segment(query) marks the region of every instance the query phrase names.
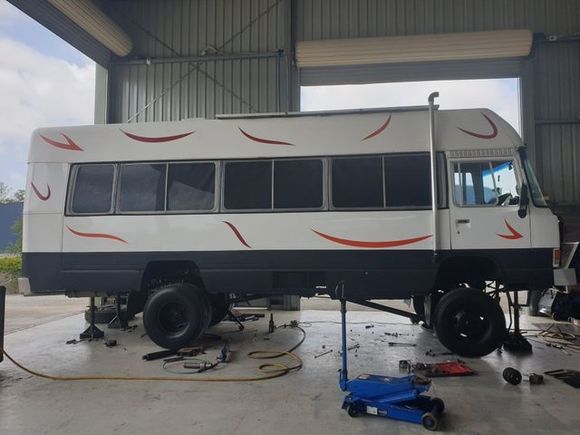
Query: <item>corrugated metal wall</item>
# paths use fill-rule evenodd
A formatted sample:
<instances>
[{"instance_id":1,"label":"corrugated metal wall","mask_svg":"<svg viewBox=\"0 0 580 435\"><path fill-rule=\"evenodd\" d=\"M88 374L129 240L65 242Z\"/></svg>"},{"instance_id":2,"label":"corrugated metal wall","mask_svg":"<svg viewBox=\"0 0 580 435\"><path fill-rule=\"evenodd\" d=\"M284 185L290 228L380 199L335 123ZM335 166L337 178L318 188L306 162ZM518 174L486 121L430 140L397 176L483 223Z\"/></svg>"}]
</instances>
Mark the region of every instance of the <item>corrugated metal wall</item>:
<instances>
[{"instance_id":1,"label":"corrugated metal wall","mask_svg":"<svg viewBox=\"0 0 580 435\"><path fill-rule=\"evenodd\" d=\"M539 32L556 33L572 33L578 31L578 17L579 2L575 0L299 0L298 5L297 34L299 40L310 40L334 38L344 38L474 31L526 28Z\"/></svg>"},{"instance_id":2,"label":"corrugated metal wall","mask_svg":"<svg viewBox=\"0 0 580 435\"><path fill-rule=\"evenodd\" d=\"M538 43L530 60L516 64L509 61L422 65L406 65L336 68L322 68L301 73L302 84L320 84L326 80L330 85L342 82L360 83L366 81L401 81L449 78L506 77L520 70L523 92L532 93L531 98L524 97L524 130L540 180L550 199L560 205L580 204L580 139L580 42ZM298 1L297 40L309 40L474 31L526 28L538 33L568 35L580 32L580 1L572 0L304 0ZM525 74L525 68L531 68L532 74Z\"/></svg>"},{"instance_id":3,"label":"corrugated metal wall","mask_svg":"<svg viewBox=\"0 0 580 435\"><path fill-rule=\"evenodd\" d=\"M539 33L568 35L580 32L580 0L294 0L294 6L287 0L116 0L104 2L107 11L123 24L134 40L136 55L143 57L171 57L200 56L207 47L217 48L220 54L269 53L282 48L289 54L292 40L306 40L527 28ZM580 177L576 174L580 165L580 72L579 68L580 42L538 43L530 60L452 64L412 68L402 65L382 69L379 65L372 68L357 67L340 71L312 71L301 73L303 84L422 79L435 70L434 78L504 77L519 73L522 77L524 130L541 181L550 198L560 204L580 204ZM270 112L297 108L298 75L290 75L286 56L264 58L142 65L130 64L115 64L110 67L110 103L109 118L111 122L169 120L200 116L209 117L222 113Z\"/></svg>"},{"instance_id":4,"label":"corrugated metal wall","mask_svg":"<svg viewBox=\"0 0 580 435\"><path fill-rule=\"evenodd\" d=\"M533 95L534 101L536 169L544 190L559 204L580 203L580 42L570 43L542 44L538 49L533 64Z\"/></svg>"},{"instance_id":5,"label":"corrugated metal wall","mask_svg":"<svg viewBox=\"0 0 580 435\"><path fill-rule=\"evenodd\" d=\"M202 57L207 52L208 58L182 62L135 65L113 64L110 68L110 120L116 122L131 121L173 120L194 117L212 117L218 113L276 112L282 109L281 84L285 71L284 59L274 53L285 46L285 3L280 0L174 0L168 1L144 0L110 2L107 7L109 13L124 23L135 44L134 53L142 57L161 58ZM209 59L213 54L226 56L229 60ZM239 58L231 59L241 53Z\"/></svg>"}]
</instances>

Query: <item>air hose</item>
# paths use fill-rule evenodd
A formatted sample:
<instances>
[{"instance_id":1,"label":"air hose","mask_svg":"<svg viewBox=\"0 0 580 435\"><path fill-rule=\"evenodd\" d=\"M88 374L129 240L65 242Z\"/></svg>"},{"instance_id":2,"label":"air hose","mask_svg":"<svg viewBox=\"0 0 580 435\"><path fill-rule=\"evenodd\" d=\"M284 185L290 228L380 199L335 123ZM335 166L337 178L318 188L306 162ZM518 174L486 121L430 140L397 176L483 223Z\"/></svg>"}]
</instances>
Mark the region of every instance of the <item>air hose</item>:
<instances>
[{"instance_id":1,"label":"air hose","mask_svg":"<svg viewBox=\"0 0 580 435\"><path fill-rule=\"evenodd\" d=\"M256 359L260 360L287 357L295 362L294 366L281 363L276 363L272 362L261 364L257 369L260 374L254 376L228 377L187 377L165 376L131 376L107 375L57 376L39 372L31 369L18 362L1 347L0 350L6 357L10 361L21 370L34 376L54 381L166 381L189 382L253 382L277 378L301 369L303 365L303 361L295 354L291 352L304 342L306 334L304 330L298 326L291 326L302 331L303 336L299 343L293 347L289 351L269 350L253 350L246 355L251 359Z\"/></svg>"}]
</instances>

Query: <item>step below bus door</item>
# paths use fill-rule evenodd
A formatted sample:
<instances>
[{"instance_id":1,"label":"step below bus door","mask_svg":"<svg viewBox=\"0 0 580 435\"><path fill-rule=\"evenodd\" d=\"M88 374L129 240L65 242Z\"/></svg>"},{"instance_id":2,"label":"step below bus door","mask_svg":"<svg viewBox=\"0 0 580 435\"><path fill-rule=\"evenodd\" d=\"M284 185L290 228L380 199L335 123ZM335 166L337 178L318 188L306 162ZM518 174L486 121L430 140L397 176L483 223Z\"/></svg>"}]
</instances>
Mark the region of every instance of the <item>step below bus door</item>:
<instances>
[{"instance_id":1,"label":"step below bus door","mask_svg":"<svg viewBox=\"0 0 580 435\"><path fill-rule=\"evenodd\" d=\"M477 250L527 248L531 247L529 210L522 218L518 213L520 207L519 200L522 182L521 173L513 157L492 157L494 158L456 159L449 161L449 168L451 192L450 211L450 223L451 245L453 250Z\"/></svg>"}]
</instances>

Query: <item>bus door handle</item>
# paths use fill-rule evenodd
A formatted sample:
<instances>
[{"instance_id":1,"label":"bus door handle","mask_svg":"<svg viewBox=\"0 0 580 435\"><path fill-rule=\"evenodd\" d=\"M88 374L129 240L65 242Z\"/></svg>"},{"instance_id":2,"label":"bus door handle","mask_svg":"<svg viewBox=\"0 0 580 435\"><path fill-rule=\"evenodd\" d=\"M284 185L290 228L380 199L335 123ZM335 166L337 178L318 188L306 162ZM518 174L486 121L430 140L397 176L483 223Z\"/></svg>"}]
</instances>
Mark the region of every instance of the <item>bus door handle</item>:
<instances>
[{"instance_id":1,"label":"bus door handle","mask_svg":"<svg viewBox=\"0 0 580 435\"><path fill-rule=\"evenodd\" d=\"M470 224L470 219L456 219L456 223L457 225L464 224Z\"/></svg>"}]
</instances>

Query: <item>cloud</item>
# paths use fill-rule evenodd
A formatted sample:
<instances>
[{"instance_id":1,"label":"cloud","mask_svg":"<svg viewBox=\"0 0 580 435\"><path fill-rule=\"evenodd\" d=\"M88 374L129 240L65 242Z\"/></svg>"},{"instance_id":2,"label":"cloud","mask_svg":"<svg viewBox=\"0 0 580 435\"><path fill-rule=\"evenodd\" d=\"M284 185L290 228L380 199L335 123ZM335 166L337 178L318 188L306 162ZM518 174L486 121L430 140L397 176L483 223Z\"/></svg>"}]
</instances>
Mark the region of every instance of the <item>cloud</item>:
<instances>
[{"instance_id":1,"label":"cloud","mask_svg":"<svg viewBox=\"0 0 580 435\"><path fill-rule=\"evenodd\" d=\"M0 123L0 181L4 181L15 189L24 187L25 177L25 164L31 132L36 128L63 125L92 124L94 114L94 87L95 65L87 59L84 65L77 65L40 52L29 46L13 39L2 32L0 36L0 96L0 112L2 116ZM0 19L4 20L4 15L13 12L6 12L5 4L0 4Z\"/></svg>"},{"instance_id":2,"label":"cloud","mask_svg":"<svg viewBox=\"0 0 580 435\"><path fill-rule=\"evenodd\" d=\"M498 80L473 80L418 82L354 85L303 87L301 91L302 105L302 110L320 110L389 107L423 105L427 104L427 96L434 91L440 91L439 102L441 109L476 108L490 108L512 124L516 130L520 132L518 83L516 79L502 79Z\"/></svg>"},{"instance_id":3,"label":"cloud","mask_svg":"<svg viewBox=\"0 0 580 435\"><path fill-rule=\"evenodd\" d=\"M17 9L10 4L6 1L2 1L1 3L0 1L0 18L4 23L8 20L13 21L18 15Z\"/></svg>"}]
</instances>

